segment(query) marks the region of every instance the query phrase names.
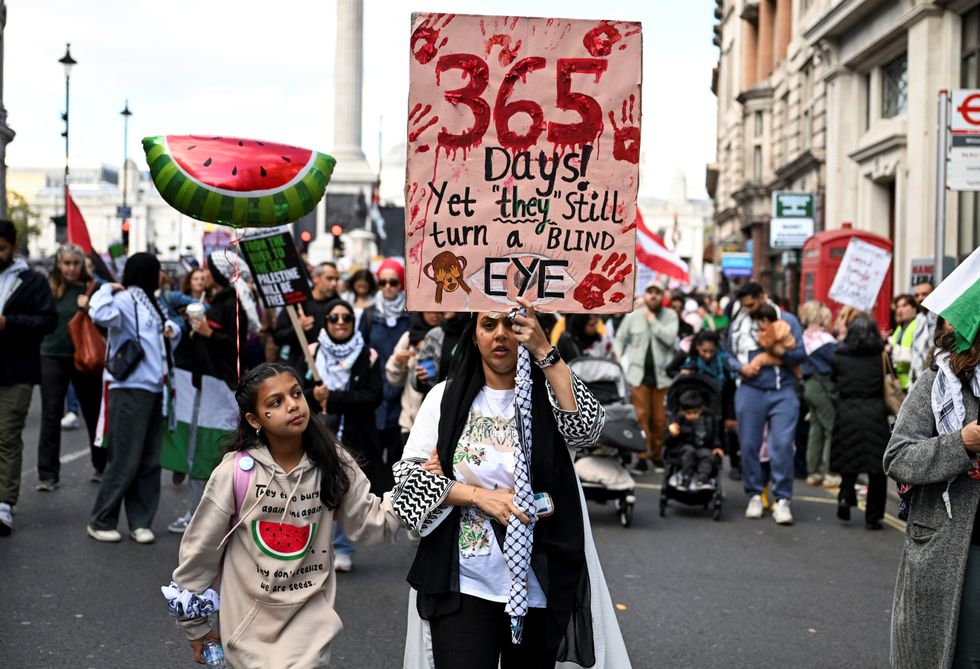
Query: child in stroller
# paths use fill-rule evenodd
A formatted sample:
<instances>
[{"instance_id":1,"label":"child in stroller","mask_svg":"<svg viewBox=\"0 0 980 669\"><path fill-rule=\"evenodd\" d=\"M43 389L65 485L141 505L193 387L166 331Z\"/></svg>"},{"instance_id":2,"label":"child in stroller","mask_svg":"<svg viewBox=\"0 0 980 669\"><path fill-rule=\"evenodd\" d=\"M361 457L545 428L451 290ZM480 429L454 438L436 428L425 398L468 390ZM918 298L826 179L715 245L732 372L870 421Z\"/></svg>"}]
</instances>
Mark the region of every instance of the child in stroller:
<instances>
[{"instance_id":1,"label":"child in stroller","mask_svg":"<svg viewBox=\"0 0 980 669\"><path fill-rule=\"evenodd\" d=\"M667 469L661 490L660 515L664 517L669 499L691 506L713 507L714 520L720 520L723 496L722 488L718 477L723 451L720 445L721 395L714 378L701 374L694 373L676 377L668 390L666 404L669 419L665 447Z\"/></svg>"},{"instance_id":2,"label":"child in stroller","mask_svg":"<svg viewBox=\"0 0 980 669\"><path fill-rule=\"evenodd\" d=\"M692 492L714 489L714 485L710 482L717 474L718 464L725 453L720 446L717 419L705 410L704 401L700 393L692 389L681 393L678 400L678 411L670 416L665 441L667 457L678 462L680 469L669 477L669 485L678 488L685 488Z\"/></svg>"}]
</instances>

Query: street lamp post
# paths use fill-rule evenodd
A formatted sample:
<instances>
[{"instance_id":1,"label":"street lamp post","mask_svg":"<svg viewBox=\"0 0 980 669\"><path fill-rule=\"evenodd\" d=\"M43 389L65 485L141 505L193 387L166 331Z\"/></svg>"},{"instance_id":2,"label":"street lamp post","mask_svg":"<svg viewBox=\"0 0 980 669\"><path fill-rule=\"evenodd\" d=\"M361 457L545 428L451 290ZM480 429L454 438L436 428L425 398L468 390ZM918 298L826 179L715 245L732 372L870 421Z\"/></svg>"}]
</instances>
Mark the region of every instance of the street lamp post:
<instances>
[{"instance_id":1,"label":"street lamp post","mask_svg":"<svg viewBox=\"0 0 980 669\"><path fill-rule=\"evenodd\" d=\"M78 62L73 59L70 53L70 43L66 43L66 51L63 57L58 61L63 65L65 74L65 110L62 116L65 126L62 135L65 140L65 168L64 177L65 199L65 214L67 218L67 205L69 178L69 108L70 76L72 68Z\"/></svg>"},{"instance_id":2,"label":"street lamp post","mask_svg":"<svg viewBox=\"0 0 980 669\"><path fill-rule=\"evenodd\" d=\"M126 100L124 108L120 113L124 119L124 161L123 170L122 221L121 225L123 245L128 254L130 225L129 218L130 218L127 206L128 180L128 125L129 119L132 114L128 107L128 100Z\"/></svg>"}]
</instances>

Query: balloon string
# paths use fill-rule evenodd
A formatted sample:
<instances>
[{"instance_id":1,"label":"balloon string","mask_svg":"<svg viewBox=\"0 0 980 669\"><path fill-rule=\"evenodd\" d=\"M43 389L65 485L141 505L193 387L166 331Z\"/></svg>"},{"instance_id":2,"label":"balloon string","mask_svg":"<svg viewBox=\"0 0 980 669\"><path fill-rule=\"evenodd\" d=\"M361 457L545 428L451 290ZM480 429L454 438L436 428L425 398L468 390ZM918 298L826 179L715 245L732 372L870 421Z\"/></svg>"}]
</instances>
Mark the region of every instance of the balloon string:
<instances>
[{"instance_id":1,"label":"balloon string","mask_svg":"<svg viewBox=\"0 0 980 669\"><path fill-rule=\"evenodd\" d=\"M235 325L236 335L235 339L236 355L236 374L239 383L241 380L241 347L240 318L241 304L238 289L238 283L241 279L239 263L240 259L238 250L240 239L240 228L234 227L234 237L230 245L234 249L233 283L235 290L235 297L236 315Z\"/></svg>"}]
</instances>

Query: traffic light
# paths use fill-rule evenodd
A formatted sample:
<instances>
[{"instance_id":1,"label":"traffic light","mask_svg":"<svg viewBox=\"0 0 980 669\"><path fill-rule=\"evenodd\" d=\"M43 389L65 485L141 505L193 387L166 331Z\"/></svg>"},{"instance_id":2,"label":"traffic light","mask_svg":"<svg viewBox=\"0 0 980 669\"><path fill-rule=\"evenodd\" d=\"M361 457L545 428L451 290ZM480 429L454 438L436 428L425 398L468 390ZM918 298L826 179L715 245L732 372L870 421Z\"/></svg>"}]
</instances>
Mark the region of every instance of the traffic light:
<instances>
[{"instance_id":1,"label":"traffic light","mask_svg":"<svg viewBox=\"0 0 980 669\"><path fill-rule=\"evenodd\" d=\"M343 230L342 226L338 224L334 224L331 228L331 233L333 237L333 251L335 259L343 256L344 248L342 237Z\"/></svg>"},{"instance_id":2,"label":"traffic light","mask_svg":"<svg viewBox=\"0 0 980 669\"><path fill-rule=\"evenodd\" d=\"M130 223L128 220L124 220L121 227L122 233L122 243L128 254L129 244Z\"/></svg>"},{"instance_id":3,"label":"traffic light","mask_svg":"<svg viewBox=\"0 0 980 669\"><path fill-rule=\"evenodd\" d=\"M300 253L304 253L308 252L310 244L313 238L312 233L308 230L302 230L299 234L298 242L297 246Z\"/></svg>"}]
</instances>

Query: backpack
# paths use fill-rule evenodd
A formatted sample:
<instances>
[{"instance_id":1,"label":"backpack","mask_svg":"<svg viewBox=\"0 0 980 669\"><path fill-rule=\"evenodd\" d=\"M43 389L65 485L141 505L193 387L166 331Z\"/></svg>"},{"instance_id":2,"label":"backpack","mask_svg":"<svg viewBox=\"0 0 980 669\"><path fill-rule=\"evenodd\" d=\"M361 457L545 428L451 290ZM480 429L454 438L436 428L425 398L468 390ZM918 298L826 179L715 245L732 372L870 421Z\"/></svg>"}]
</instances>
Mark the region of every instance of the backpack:
<instances>
[{"instance_id":1,"label":"backpack","mask_svg":"<svg viewBox=\"0 0 980 669\"><path fill-rule=\"evenodd\" d=\"M238 523L244 502L247 496L249 487L254 473L255 467L254 465L246 471L242 469L241 464L242 459L248 455L246 451L236 451L235 460L234 487L235 507L235 513L232 517L230 523L230 528Z\"/></svg>"}]
</instances>

